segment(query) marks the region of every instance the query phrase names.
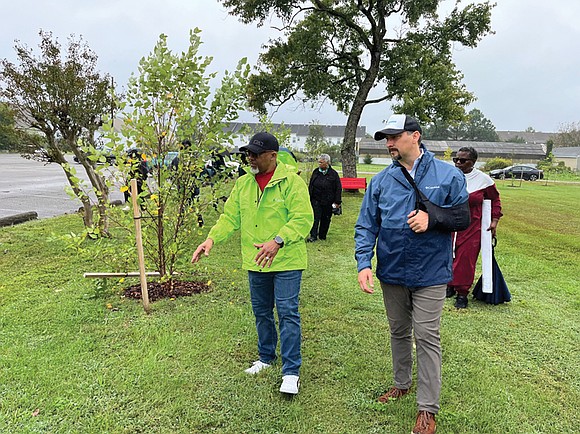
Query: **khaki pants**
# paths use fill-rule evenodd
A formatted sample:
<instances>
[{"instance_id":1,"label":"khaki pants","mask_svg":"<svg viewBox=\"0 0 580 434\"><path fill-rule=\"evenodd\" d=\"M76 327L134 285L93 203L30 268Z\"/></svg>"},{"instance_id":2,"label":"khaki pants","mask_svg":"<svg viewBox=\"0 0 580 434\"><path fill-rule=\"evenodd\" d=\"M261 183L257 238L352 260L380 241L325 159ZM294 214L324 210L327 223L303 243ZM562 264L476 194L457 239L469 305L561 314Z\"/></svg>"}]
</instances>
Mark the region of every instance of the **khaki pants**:
<instances>
[{"instance_id":1,"label":"khaki pants","mask_svg":"<svg viewBox=\"0 0 580 434\"><path fill-rule=\"evenodd\" d=\"M412 336L414 331L416 347L417 369L417 402L419 411L425 410L435 414L438 412L441 386L441 365L442 361L440 341L440 320L446 295L446 285L439 285L419 288L412 291L406 287L381 283L383 296L390 328L394 381L395 388L408 389L412 383L412 367L413 363L412 348Z\"/></svg>"}]
</instances>

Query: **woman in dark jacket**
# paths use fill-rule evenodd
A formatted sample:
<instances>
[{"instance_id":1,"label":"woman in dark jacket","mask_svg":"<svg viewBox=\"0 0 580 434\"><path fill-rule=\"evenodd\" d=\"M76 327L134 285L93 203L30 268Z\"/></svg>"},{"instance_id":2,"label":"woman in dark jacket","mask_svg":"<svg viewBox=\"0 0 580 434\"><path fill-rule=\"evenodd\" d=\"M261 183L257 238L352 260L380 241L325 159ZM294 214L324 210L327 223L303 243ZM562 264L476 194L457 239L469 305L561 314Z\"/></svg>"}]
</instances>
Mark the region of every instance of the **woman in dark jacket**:
<instances>
[{"instance_id":1,"label":"woman in dark jacket","mask_svg":"<svg viewBox=\"0 0 580 434\"><path fill-rule=\"evenodd\" d=\"M318 160L319 167L313 171L309 184L309 189L310 199L314 213L314 223L307 241L312 243L318 239L325 240L329 228L333 210L340 207L341 203L341 196L342 188L339 175L330 165L330 156L326 154L321 154Z\"/></svg>"}]
</instances>

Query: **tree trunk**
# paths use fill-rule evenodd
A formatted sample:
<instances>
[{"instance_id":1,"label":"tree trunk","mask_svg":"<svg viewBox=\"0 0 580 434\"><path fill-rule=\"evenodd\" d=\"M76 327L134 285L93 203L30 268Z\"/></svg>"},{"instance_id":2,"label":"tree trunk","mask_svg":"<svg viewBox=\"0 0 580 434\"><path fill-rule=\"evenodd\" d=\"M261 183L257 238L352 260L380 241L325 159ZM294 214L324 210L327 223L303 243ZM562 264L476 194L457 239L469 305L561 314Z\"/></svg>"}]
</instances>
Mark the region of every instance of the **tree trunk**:
<instances>
[{"instance_id":1,"label":"tree trunk","mask_svg":"<svg viewBox=\"0 0 580 434\"><path fill-rule=\"evenodd\" d=\"M355 107L355 103L353 103L347 120L341 153L342 159L343 177L357 177L357 158L355 146L356 142L356 131L361 117L364 104L360 105L360 107Z\"/></svg>"},{"instance_id":2,"label":"tree trunk","mask_svg":"<svg viewBox=\"0 0 580 434\"><path fill-rule=\"evenodd\" d=\"M368 69L364 80L357 92L353 101L347 120L341 152L343 172L343 177L357 177L357 158L355 146L356 142L356 133L366 102L368 96L377 78L379 71L380 51L375 53Z\"/></svg>"},{"instance_id":3,"label":"tree trunk","mask_svg":"<svg viewBox=\"0 0 580 434\"><path fill-rule=\"evenodd\" d=\"M79 188L78 183L74 180L75 176L67 169L68 162L64 158L62 155L62 162L58 161L64 171L68 181L76 197L81 201L83 209L83 223L86 228L94 228L93 212L90 201L90 198Z\"/></svg>"},{"instance_id":4,"label":"tree trunk","mask_svg":"<svg viewBox=\"0 0 580 434\"><path fill-rule=\"evenodd\" d=\"M99 225L101 232L104 236L110 236L109 229L109 217L107 211L110 205L109 192L109 188L104 177L99 174L95 173L95 177L98 187L97 187L101 194L97 195L98 199ZM87 139L92 146L95 147L95 142L94 138L96 130L96 124L94 129L90 129L87 135Z\"/></svg>"},{"instance_id":5,"label":"tree trunk","mask_svg":"<svg viewBox=\"0 0 580 434\"><path fill-rule=\"evenodd\" d=\"M83 195L81 195L83 196L78 198L82 201L83 209L83 221L85 228L93 228L94 226L92 208L87 196Z\"/></svg>"},{"instance_id":6,"label":"tree trunk","mask_svg":"<svg viewBox=\"0 0 580 434\"><path fill-rule=\"evenodd\" d=\"M59 147L53 143L51 149L51 155L54 159L56 163L60 165L63 170L68 181L75 195L81 202L83 206L83 221L85 228L93 228L93 217L92 210L89 198L79 187L77 182L75 181L75 177L68 168L69 164ZM49 145L50 147L50 140Z\"/></svg>"},{"instance_id":7,"label":"tree trunk","mask_svg":"<svg viewBox=\"0 0 580 434\"><path fill-rule=\"evenodd\" d=\"M157 221L158 260L158 270L161 276L165 276L167 271L166 256L164 245L164 207L163 203L160 197L160 202L158 210Z\"/></svg>"},{"instance_id":8,"label":"tree trunk","mask_svg":"<svg viewBox=\"0 0 580 434\"><path fill-rule=\"evenodd\" d=\"M99 215L98 223L98 227L101 235L105 236L109 236L109 221L107 213L107 209L109 202L109 189L103 176L97 173L91 161L88 160L80 149L72 144L70 144L71 149L83 167L95 192L97 199L97 207Z\"/></svg>"}]
</instances>

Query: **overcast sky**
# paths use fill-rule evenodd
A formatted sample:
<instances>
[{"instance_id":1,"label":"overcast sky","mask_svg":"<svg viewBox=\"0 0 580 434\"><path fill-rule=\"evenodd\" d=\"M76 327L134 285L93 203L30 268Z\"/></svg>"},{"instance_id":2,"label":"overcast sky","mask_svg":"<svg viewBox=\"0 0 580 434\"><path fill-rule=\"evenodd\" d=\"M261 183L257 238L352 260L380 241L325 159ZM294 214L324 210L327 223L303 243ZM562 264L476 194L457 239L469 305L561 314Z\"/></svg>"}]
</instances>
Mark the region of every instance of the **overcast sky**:
<instances>
[{"instance_id":1,"label":"overcast sky","mask_svg":"<svg viewBox=\"0 0 580 434\"><path fill-rule=\"evenodd\" d=\"M580 4L579 0L498 0L492 16L493 35L486 36L475 50L456 47L454 58L464 77L464 82L478 100L471 106L481 110L497 129L517 131L532 127L537 131L556 132L562 125L580 121ZM14 41L18 40L37 50L39 30L51 31L64 47L69 34L82 35L99 59L99 69L112 75L118 84L125 85L130 74L136 70L139 59L149 53L162 33L167 35L170 49L182 51L188 42L189 28L200 27L203 44L201 54L214 56L210 71L232 70L241 57L247 57L251 64L255 63L262 44L277 33L266 25L261 28L242 24L214 0L42 0L0 0L1 21L0 30L0 57L14 61ZM319 112L293 107L278 112L273 120L289 123L310 123L315 120L323 124L343 125L347 117L329 105ZM380 129L391 111L389 102L365 108L361 123L369 131ZM242 114L241 121L253 121L251 114Z\"/></svg>"}]
</instances>

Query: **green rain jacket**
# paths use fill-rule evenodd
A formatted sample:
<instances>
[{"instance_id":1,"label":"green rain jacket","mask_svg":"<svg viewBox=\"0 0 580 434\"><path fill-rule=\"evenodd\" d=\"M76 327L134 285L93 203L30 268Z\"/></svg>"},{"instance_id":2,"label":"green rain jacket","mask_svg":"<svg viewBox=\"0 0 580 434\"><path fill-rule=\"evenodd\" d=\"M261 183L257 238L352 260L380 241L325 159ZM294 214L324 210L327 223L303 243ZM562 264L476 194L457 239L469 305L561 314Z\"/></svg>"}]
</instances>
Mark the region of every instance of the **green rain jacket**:
<instances>
[{"instance_id":1,"label":"green rain jacket","mask_svg":"<svg viewBox=\"0 0 580 434\"><path fill-rule=\"evenodd\" d=\"M274 272L307 269L307 251L304 239L309 233L313 224L313 213L306 184L298 175L294 173L284 164L278 164L271 179L262 193L253 174L249 173L238 178L224 207L224 211L208 235L216 244L225 241L237 230L241 230L242 269L251 271ZM264 243L274 239L278 234L284 241L284 246L280 248L270 267L261 268L253 261L259 251L253 243Z\"/></svg>"}]
</instances>

